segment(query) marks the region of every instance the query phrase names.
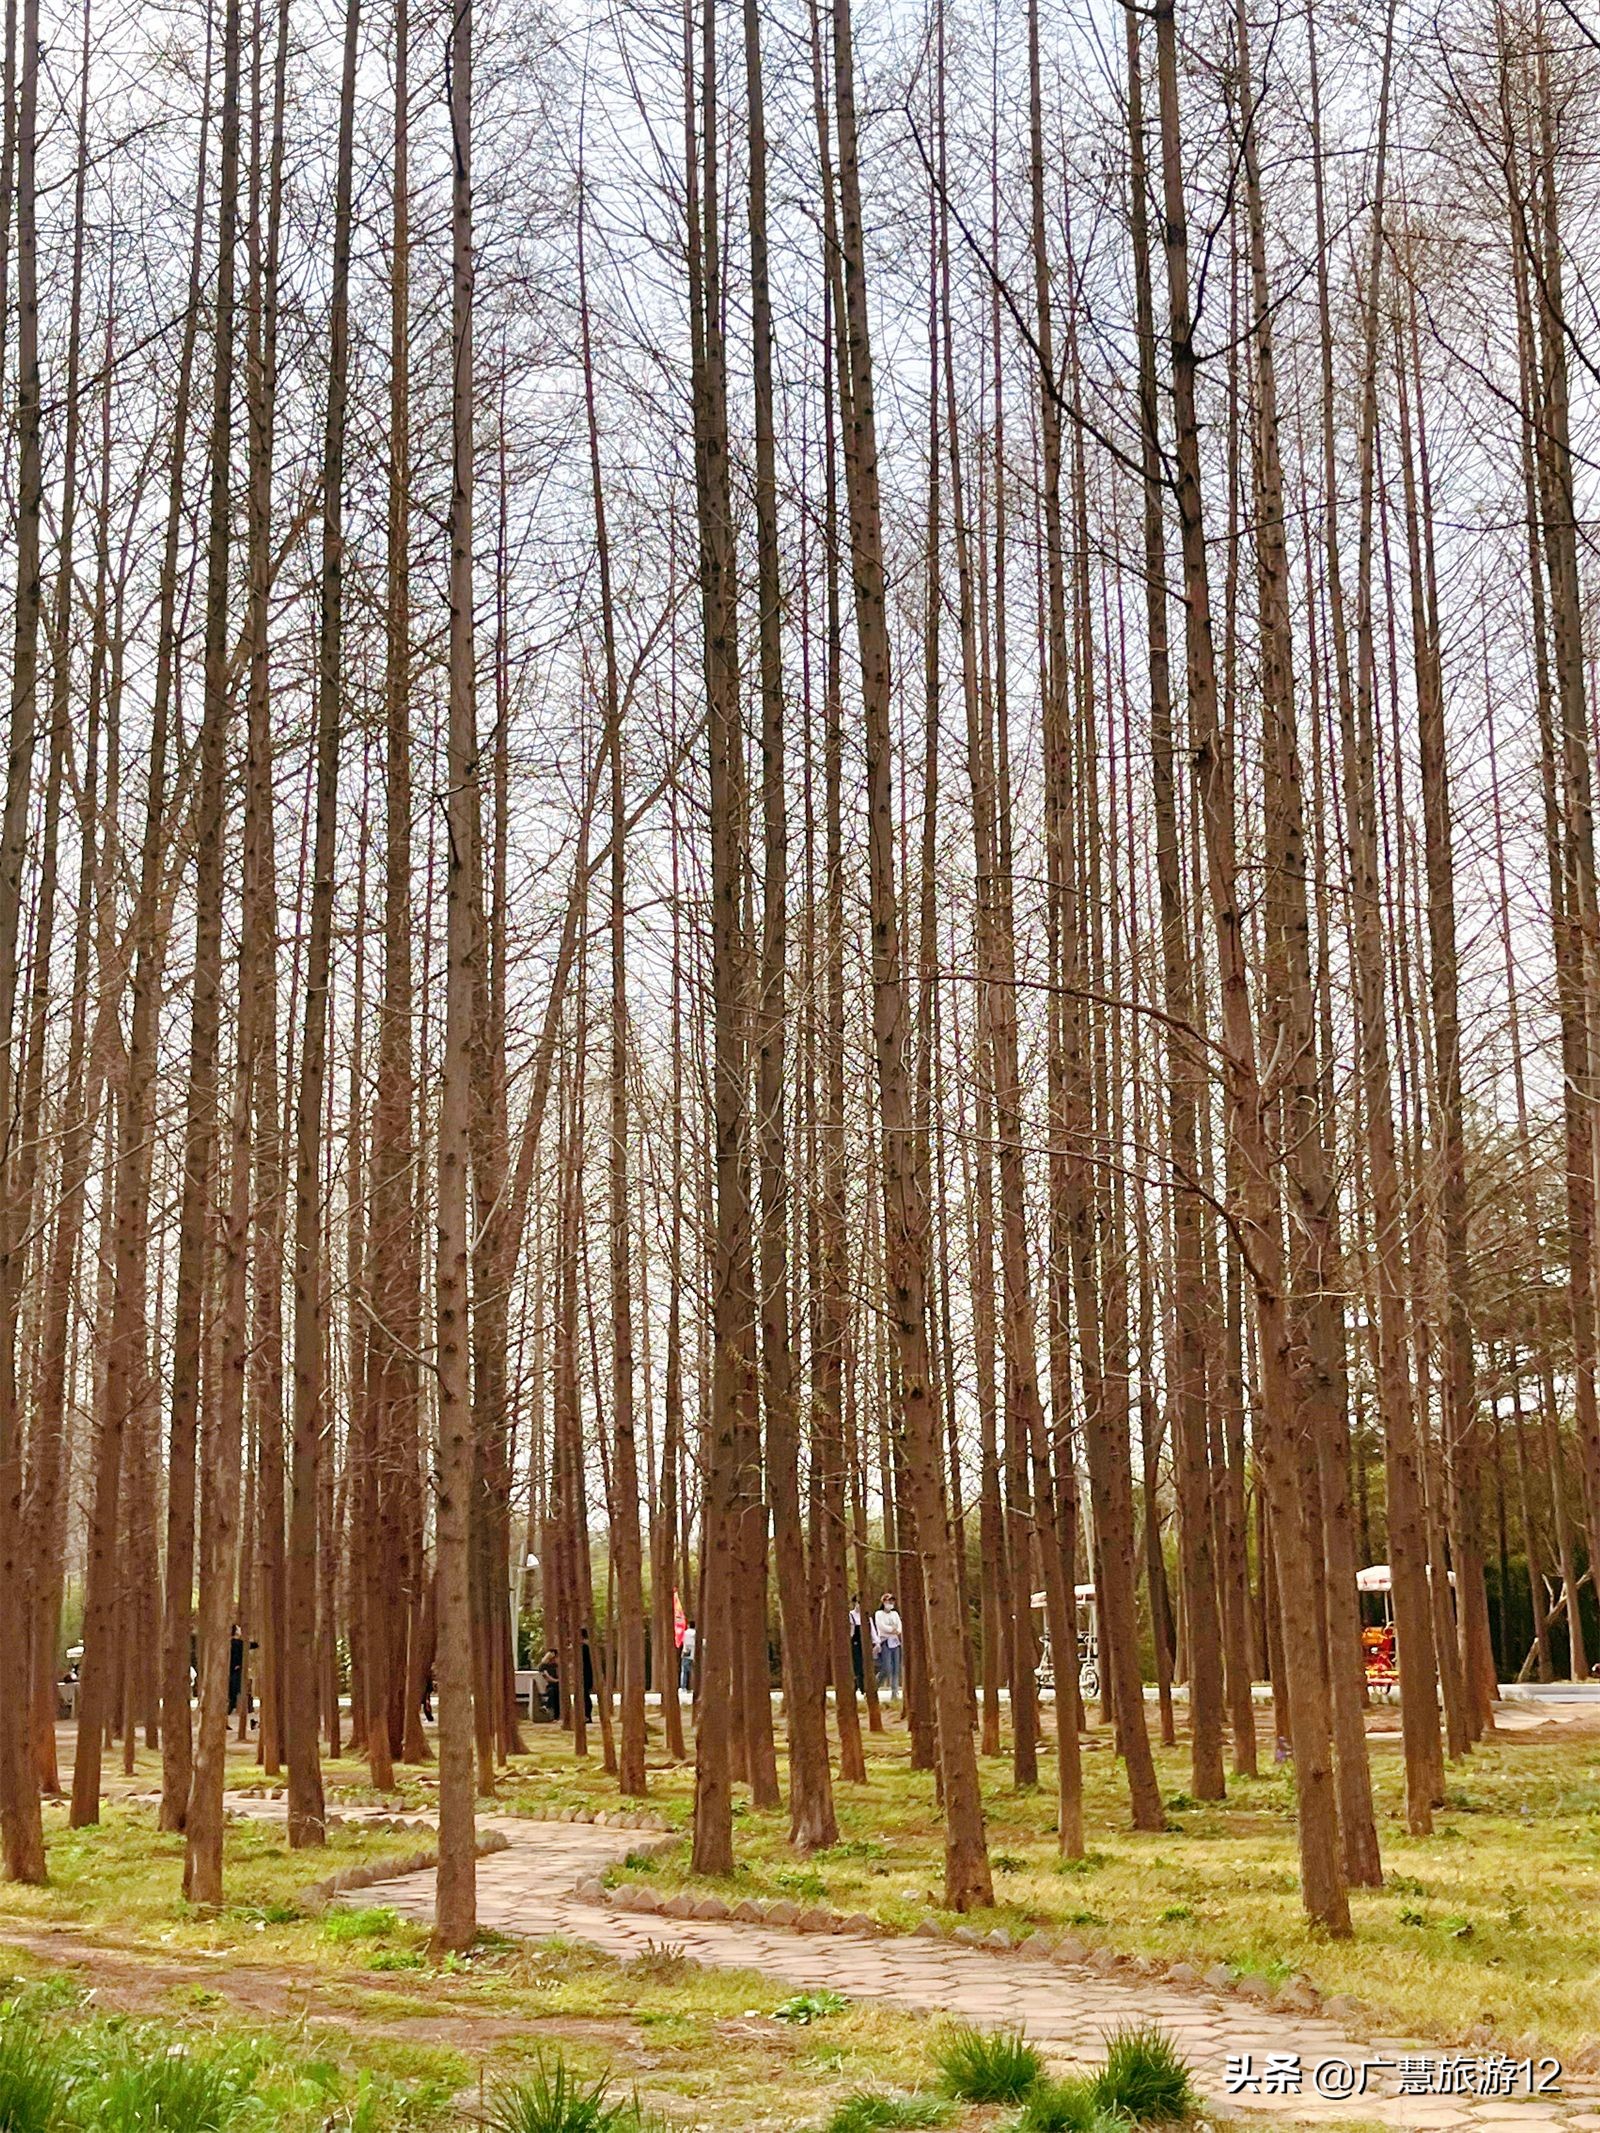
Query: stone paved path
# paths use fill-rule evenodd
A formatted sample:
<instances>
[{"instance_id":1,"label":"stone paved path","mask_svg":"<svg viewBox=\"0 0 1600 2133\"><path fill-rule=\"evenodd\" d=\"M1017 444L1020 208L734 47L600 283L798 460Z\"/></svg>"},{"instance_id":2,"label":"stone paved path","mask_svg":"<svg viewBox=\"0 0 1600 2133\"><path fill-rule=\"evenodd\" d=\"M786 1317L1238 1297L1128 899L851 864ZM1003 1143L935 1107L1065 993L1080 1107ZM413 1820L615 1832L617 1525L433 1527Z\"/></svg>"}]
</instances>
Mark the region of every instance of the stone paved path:
<instances>
[{"instance_id":1,"label":"stone paved path","mask_svg":"<svg viewBox=\"0 0 1600 2133\"><path fill-rule=\"evenodd\" d=\"M912 1937L800 1934L751 1924L675 1919L621 1912L577 1898L574 1887L640 1847L638 1830L484 1815L478 1828L504 1834L507 1847L478 1861L479 1925L519 1938L572 1940L625 1960L668 1942L707 1967L746 1969L795 1988L831 1987L848 1996L998 2027L1019 2027L1061 2066L1098 2064L1106 2033L1128 2022L1157 2022L1174 2038L1208 2101L1228 2114L1279 2126L1354 2125L1478 2133L1600 2133L1600 2082L1568 2075L1561 2098L1401 2095L1394 2063L1406 2056L1444 2057L1441 2047L1392 2036L1359 2038L1333 2020L1256 2006L1237 1997L1122 1977ZM1269 2053L1299 2055L1304 2071L1304 2092L1279 2096L1223 2094L1227 2059L1248 2053L1260 2071ZM423 1872L349 1891L340 1902L389 1907L419 1923L432 1923L433 1877ZM1368 2093L1340 2101L1312 2094L1312 2069L1329 2060L1391 2062L1371 2072ZM246 1815L282 1815L282 1803L230 1794L228 1807Z\"/></svg>"}]
</instances>

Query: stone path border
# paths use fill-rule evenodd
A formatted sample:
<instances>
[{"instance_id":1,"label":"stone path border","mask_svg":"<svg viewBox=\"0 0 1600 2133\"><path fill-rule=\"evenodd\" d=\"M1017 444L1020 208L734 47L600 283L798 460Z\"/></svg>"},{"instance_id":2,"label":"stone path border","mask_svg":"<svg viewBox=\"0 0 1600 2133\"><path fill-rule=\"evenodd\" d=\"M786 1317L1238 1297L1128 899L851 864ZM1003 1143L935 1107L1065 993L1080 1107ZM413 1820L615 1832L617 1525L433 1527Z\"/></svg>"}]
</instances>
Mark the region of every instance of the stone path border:
<instances>
[{"instance_id":1,"label":"stone path border","mask_svg":"<svg viewBox=\"0 0 1600 2133\"><path fill-rule=\"evenodd\" d=\"M995 2027L1020 2027L1056 2064L1094 2065L1109 2031L1127 2024L1156 2022L1174 2038L1209 2103L1231 2116L1281 2126L1355 2125L1470 2133L1600 2133L1600 2080L1568 2075L1562 2097L1484 2099L1396 2094L1394 2063L1407 2056L1445 2057L1441 2048L1414 2038L1360 2035L1327 2016L1256 2004L1199 1980L1191 1987L1129 1974L1105 1957L1076 1961L1077 1943L1045 1960L1022 1949L1003 1951L919 1935L887 1936L854 1930L798 1934L768 1917L758 1924L735 1917L665 1916L607 1902L601 1875L641 1849L638 1815L593 1822L485 1815L479 1831L504 1835L505 1847L478 1861L479 1925L524 1940L565 1939L628 1961L668 1943L705 1967L748 1969L797 1989L831 1987L850 1997ZM1231 2056L1250 2054L1260 2069L1268 2054L1298 2054L1307 2077L1320 2061L1389 2061L1372 2093L1342 2101L1303 2094L1225 2096L1224 2067ZM416 1923L431 1923L434 1891L428 1874L377 1880L338 1899L361 1906L387 1906ZM282 1803L251 1794L228 1794L227 1808L243 1816L281 1815ZM382 1823L381 1811L352 1810L343 1817L349 1823ZM659 1845L678 1841L657 1831Z\"/></svg>"}]
</instances>

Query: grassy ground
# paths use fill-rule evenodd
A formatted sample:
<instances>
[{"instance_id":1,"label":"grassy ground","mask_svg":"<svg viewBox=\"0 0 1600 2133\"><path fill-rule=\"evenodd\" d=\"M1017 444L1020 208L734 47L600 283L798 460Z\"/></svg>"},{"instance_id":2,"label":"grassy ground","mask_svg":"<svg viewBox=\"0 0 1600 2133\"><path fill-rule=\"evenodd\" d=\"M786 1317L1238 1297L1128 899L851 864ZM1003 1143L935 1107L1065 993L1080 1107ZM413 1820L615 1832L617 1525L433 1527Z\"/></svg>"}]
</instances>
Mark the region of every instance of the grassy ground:
<instances>
[{"instance_id":1,"label":"grassy ground","mask_svg":"<svg viewBox=\"0 0 1600 2133\"><path fill-rule=\"evenodd\" d=\"M1354 1893L1355 1939L1333 1944L1310 1934L1299 1905L1290 1772L1232 1781L1226 1804L1202 1807L1186 1796L1187 1748L1156 1749L1170 1825L1160 1837L1129 1832L1121 1769L1100 1732L1084 1744L1088 1858L1063 1864L1054 1847L1054 1758L1046 1757L1038 1790L1017 1792L1005 1758L981 1766L998 1906L972 1923L1073 1933L1088 1943L1204 1968L1219 1961L1276 1980L1303 1973L1325 1994L1349 1994L1370 2008L1375 2025L1455 2043L1517 2041L1569 2056L1600 2041L1600 1730L1550 1725L1498 1737L1452 1768L1446 1804L1427 1840L1404 1833L1399 1748L1380 1738L1373 1743L1373 1777L1386 1875L1382 1890ZM786 1816L735 1803L737 1874L719 1887L726 1895L779 1896L870 1914L901 1930L938 1911L942 1873L940 1827L931 1775L911 1771L905 1729L895 1725L868 1742L869 1784L836 1788L841 1844L803 1861L788 1848ZM504 1809L614 1808L618 1797L597 1753L579 1763L554 1729L534 1728L500 1788ZM693 1770L652 1760L650 1806L662 1821L687 1832ZM673 1887L689 1881L687 1840L677 1852L618 1873ZM427 1772L403 1772L399 1791L410 1802L426 1801ZM365 1799L363 1768L349 1764L331 1778Z\"/></svg>"},{"instance_id":2,"label":"grassy ground","mask_svg":"<svg viewBox=\"0 0 1600 2133\"><path fill-rule=\"evenodd\" d=\"M158 1832L150 1806L112 1800L99 1827L69 1833L60 1807L46 1810L52 1884L42 1891L0 1885L0 2045L8 2008L67 2036L82 2063L176 2048L224 2060L250 2094L243 2124L285 2133L414 2133L476 2115L481 2101L555 2051L582 2078L603 2075L671 2127L795 2129L862 2087L914 2088L929 2073L929 2024L868 2006L841 2006L802 2023L775 2017L789 1990L752 1974L699 1970L666 1946L626 1966L570 1945L526 1946L486 1935L467 1956L430 1960L423 1932L387 1911L310 1911L300 1899L309 1883L343 1867L416 1854L417 1836L335 1829L324 1853L289 1852L281 1823L232 1822L226 1834L226 1908L196 1913L181 1899L182 1839ZM356 1765L325 1766L332 1807L362 1790ZM425 1773L408 1773L405 1792L423 1795ZM0 2066L0 2125L7 2121ZM142 1761L134 1786L151 1778Z\"/></svg>"},{"instance_id":3,"label":"grassy ground","mask_svg":"<svg viewBox=\"0 0 1600 2133\"><path fill-rule=\"evenodd\" d=\"M483 2102L558 2055L582 2079L607 2077L617 2098L637 2095L643 2113L666 2126L791 2128L861 2087L914 2087L930 2073L926 2026L852 2006L799 2026L772 2017L782 1998L771 1984L740 1974L679 1969L668 1956L624 1967L564 1946L486 1952L467 1970L386 1975L382 1987L361 1966L374 1955L418 1952L412 1929L392 1923L379 1941L369 1937L343 1967L324 1965L296 2014L275 2017L250 2005L262 1966L240 1978L221 1972L210 1991L162 1964L92 1966L92 1989L28 1955L0 1948L0 2038L7 2009L75 2038L80 2055L103 2058L118 2048L137 2056L175 2053L222 2060L244 2072L253 2097L250 2119L276 2133L414 2133L479 2115Z\"/></svg>"},{"instance_id":4,"label":"grassy ground","mask_svg":"<svg viewBox=\"0 0 1600 2133\"><path fill-rule=\"evenodd\" d=\"M1038 1791L1018 1793L1005 1762L985 1762L983 1776L998 1907L973 1923L1074 1933L1089 1943L1203 1968L1219 1961L1278 1980L1303 1972L1326 1994L1350 1994L1370 2008L1377 2024L1450 2042L1525 2038L1569 2057L1600 2039L1600 1734L1552 1725L1490 1742L1454 1768L1432 1838L1408 1838L1401 1819L1401 1765L1397 1748L1375 1742L1372 1765L1387 1879L1383 1890L1354 1894L1355 1939L1331 1944L1307 1931L1297 1889L1291 1777L1283 1770L1232 1783L1226 1804L1201 1807L1186 1795L1187 1749L1157 1750L1170 1826L1160 1837L1129 1832L1121 1769L1101 1736L1084 1753L1089 1857L1060 1863L1054 1843L1053 1760ZM785 1816L736 1807L738 1871L723 1893L780 1896L871 1914L901 1929L938 1910L942 1847L931 1776L910 1771L905 1733L896 1726L870 1744L870 1784L837 1790L841 1844L802 1862L788 1850ZM536 1750L505 1786L507 1803L605 1806L616 1799L597 1765L583 1772L548 1734L532 1735ZM652 1773L653 1804L667 1821L686 1827L690 1774L664 1768ZM662 1887L688 1879L687 1849L631 1870Z\"/></svg>"},{"instance_id":5,"label":"grassy ground","mask_svg":"<svg viewBox=\"0 0 1600 2133\"><path fill-rule=\"evenodd\" d=\"M1055 1854L1053 1758L1046 1758L1038 1790L1018 1793L1006 1758L982 1764L997 1908L972 1922L1073 1933L1089 1943L1204 1968L1219 1961L1276 1980L1304 1973L1326 1994L1349 1994L1371 2009L1374 2025L1449 2042L1515 2041L1569 2056L1600 2041L1600 1732L1571 1724L1504 1734L1453 1767L1433 1837L1413 1840L1402 1827L1402 1762L1393 1741L1373 1741L1373 1774L1387 1882L1380 1891L1354 1893L1355 1939L1332 1944L1309 1933L1298 1900L1291 1777L1286 1769L1231 1783L1227 1803L1201 1807L1186 1795L1187 1747L1157 1751L1170 1828L1158 1837L1129 1832L1122 1774L1103 1733L1088 1736L1084 1757L1089 1857L1066 1865ZM803 1861L788 1848L786 1816L735 1804L738 1873L719 1888L727 1895L779 1896L870 1914L902 1930L938 1909L942 1873L940 1828L931 1775L911 1771L903 1727L869 1739L869 1785L836 1788L841 1844ZM504 1809L614 1808L618 1797L597 1753L579 1763L554 1729L534 1728L500 1789ZM650 1807L662 1821L687 1832L693 1770L652 1760ZM671 1887L689 1882L687 1841L677 1852L619 1872ZM409 1802L427 1799L427 1772L403 1772L399 1790ZM363 1769L349 1764L331 1778L365 1799Z\"/></svg>"},{"instance_id":6,"label":"grassy ground","mask_svg":"<svg viewBox=\"0 0 1600 2133\"><path fill-rule=\"evenodd\" d=\"M930 2025L902 2013L851 2005L803 2025L774 2018L784 1990L753 1975L697 1971L664 1947L626 1967L579 1949L487 1941L466 1958L430 1963L419 1931L387 1913L312 1915L301 1900L307 1884L341 1867L415 1852L416 1835L336 1829L324 1855L290 1854L280 1825L238 1822L228 1827L225 1910L196 1914L180 1898L182 1840L158 1833L152 1808L112 1801L100 1828L68 1833L61 1809L49 1810L50 1889L0 1888L0 1991L55 1994L69 2024L160 2025L162 2036L249 2055L274 2127L400 2133L432 2126L553 2048L583 2074L606 2072L674 2123L718 2129L820 2126L841 2099L862 2088L916 2088L928 2081ZM1302 1925L1295 1883L1290 1783L1282 1771L1234 1788L1226 1805L1201 1809L1183 1795L1184 1752L1160 1752L1171 1826L1160 1838L1128 1833L1120 1773L1103 1739L1085 1752L1090 1858L1065 1871L1056 1859L1051 1786L1018 1794L1004 1762L983 1767L999 1907L979 1923L1073 1931L1089 1942L1203 1966L1218 1959L1273 1977L1304 1971L1327 1993L1350 1992L1373 2010L1373 2024L1465 2043L1481 2028L1571 2057L1600 2027L1600 1736L1551 1727L1494 1743L1457 1768L1433 1839L1410 1841L1398 1827L1399 1757L1381 1744L1373 1758L1389 1883L1356 1899L1357 1939L1347 1946L1315 1942ZM905 1733L896 1726L870 1744L870 1784L839 1790L840 1845L803 1862L787 1848L784 1816L737 1807L738 1871L725 1893L785 1895L909 1926L938 1907L940 1837L930 1777L910 1771ZM541 1728L501 1783L501 1810L602 1809L618 1802L598 1755L576 1764L562 1738ZM652 1760L650 1807L671 1828L687 1828L693 1772ZM362 1765L325 1766L331 1807L371 1800ZM665 1884L687 1881L687 1848L622 1870ZM390 1800L426 1805L430 1773L407 1769ZM264 1783L245 1759L229 1781ZM979 2111L961 2133L990 2133Z\"/></svg>"}]
</instances>

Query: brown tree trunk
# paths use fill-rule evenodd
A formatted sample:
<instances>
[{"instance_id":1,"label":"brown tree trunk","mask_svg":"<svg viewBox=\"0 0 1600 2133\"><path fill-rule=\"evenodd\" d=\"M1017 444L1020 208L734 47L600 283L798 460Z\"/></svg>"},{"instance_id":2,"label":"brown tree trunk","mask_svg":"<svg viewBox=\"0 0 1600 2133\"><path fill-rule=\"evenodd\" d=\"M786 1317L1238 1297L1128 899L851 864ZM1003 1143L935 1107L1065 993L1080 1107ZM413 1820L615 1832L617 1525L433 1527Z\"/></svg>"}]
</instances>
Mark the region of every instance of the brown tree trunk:
<instances>
[{"instance_id":1,"label":"brown tree trunk","mask_svg":"<svg viewBox=\"0 0 1600 2133\"><path fill-rule=\"evenodd\" d=\"M745 1006L743 886L746 831L724 349L721 324L717 80L714 10L706 0L701 21L697 128L693 17L685 10L685 69L690 301L703 648L710 745L712 987L715 1220L711 1273L713 1345L711 1403L703 1441L702 1523L704 1559L696 1658L699 1680L693 1863L698 1874L725 1874L732 1870L731 1762L734 1709L744 1665L736 1574L741 1541L736 1526L751 1398L754 1312L743 1015Z\"/></svg>"},{"instance_id":2,"label":"brown tree trunk","mask_svg":"<svg viewBox=\"0 0 1600 2133\"><path fill-rule=\"evenodd\" d=\"M873 1039L882 1121L886 1235L886 1295L904 1405L906 1469L926 1584L929 1635L941 1659L933 1683L945 1823L945 1897L948 1908L965 1910L993 1900L964 1670L953 1663L965 1635L957 1573L944 1501L939 1423L930 1398L927 1309L928 1213L909 1144L913 1125L906 1006L895 877L890 665L849 0L834 0L834 64L838 139L839 221L845 301L841 340L841 402L866 747L872 942Z\"/></svg>"},{"instance_id":3,"label":"brown tree trunk","mask_svg":"<svg viewBox=\"0 0 1600 2133\"><path fill-rule=\"evenodd\" d=\"M1201 488L1195 354L1190 299L1175 22L1170 0L1158 0L1156 25L1178 502L1187 606L1188 687L1191 728L1217 951L1231 1129L1241 1162L1241 1248L1247 1248L1255 1295L1261 1401L1258 1447L1278 1555L1285 1655L1297 1678L1292 1710L1302 1897L1309 1918L1338 1938L1351 1931L1340 1847L1326 1701L1317 1694L1320 1665L1319 1627L1309 1601L1315 1589L1302 1471L1292 1436L1298 1396L1286 1309L1281 1230L1246 970L1238 894L1234 797L1219 724Z\"/></svg>"},{"instance_id":4,"label":"brown tree trunk","mask_svg":"<svg viewBox=\"0 0 1600 2133\"><path fill-rule=\"evenodd\" d=\"M1236 14L1256 382L1254 487L1258 595L1261 618L1267 868L1267 987L1285 1064L1282 1094L1288 1188L1292 1199L1288 1264L1304 1357L1302 1421L1296 1451L1313 1567L1324 1602L1341 1837L1347 1878L1356 1885L1378 1886L1382 1879L1365 1737L1359 1615L1347 1523L1337 1519L1338 1478L1348 1457L1343 1306L1334 1230L1337 1183L1326 1162L1326 1123L1320 1112L1301 756L1294 691L1294 657L1270 288L1248 23L1242 4Z\"/></svg>"},{"instance_id":5,"label":"brown tree trunk","mask_svg":"<svg viewBox=\"0 0 1600 2133\"><path fill-rule=\"evenodd\" d=\"M111 1307L107 1365L101 1389L86 1548L83 1643L70 1821L75 1828L98 1822L103 1743L114 1698L123 1465L130 1422L135 1442L127 1514L130 1529L129 1582L137 1597L127 1611L138 1616L155 1591L149 1491L141 1484L149 1462L143 1440L152 1404L148 1279L149 1209L156 1095L157 1029L167 938L165 911L171 889L167 762L177 653L180 543L184 521L189 423L199 312L210 106L209 46L191 233L190 286L176 377L163 544L158 584L156 668L152 700L146 806L137 897L132 923L134 954L126 1059L116 1093L116 1147L111 1214ZM148 1665L157 1640L154 1621L141 1620L138 1648Z\"/></svg>"},{"instance_id":6,"label":"brown tree trunk","mask_svg":"<svg viewBox=\"0 0 1600 2133\"><path fill-rule=\"evenodd\" d=\"M323 445L321 584L316 705L313 857L296 1136L294 1388L288 1566L287 1727L290 1843L298 1847L326 1841L318 1720L324 1694L326 1608L318 1609L337 1563L327 1555L323 1505L331 1475L322 1174L327 1073L336 822L343 704L342 639L344 547L343 494L348 373L348 289L351 225L354 76L360 0L347 0L336 188L328 392Z\"/></svg>"},{"instance_id":7,"label":"brown tree trunk","mask_svg":"<svg viewBox=\"0 0 1600 2133\"><path fill-rule=\"evenodd\" d=\"M241 33L239 0L229 0L224 15L223 89L214 332L215 337L205 618L204 705L200 741L195 898L195 948L169 1433L167 1546L162 1685L162 1828L180 1829L186 1820L193 1774L190 1705L191 1630L193 1622L196 1458L205 1302L213 1267L211 1236L216 1180L226 757L231 710L229 609L231 433L233 415L236 228L239 190Z\"/></svg>"},{"instance_id":8,"label":"brown tree trunk","mask_svg":"<svg viewBox=\"0 0 1600 2133\"><path fill-rule=\"evenodd\" d=\"M1184 1592L1189 1624L1192 1791L1199 1798L1222 1798L1222 1666L1216 1566L1212 1560L1204 1364L1204 1300L1196 1113L1204 1095L1204 1066L1187 1034L1196 1016L1182 885L1171 692L1154 312L1150 281L1146 167L1138 20L1131 12L1126 18L1131 220L1138 324L1145 577L1151 712L1151 775L1155 814L1167 1076L1167 1159L1172 1175L1173 1354L1167 1373L1167 1408L1173 1431Z\"/></svg>"},{"instance_id":9,"label":"brown tree trunk","mask_svg":"<svg viewBox=\"0 0 1600 2133\"><path fill-rule=\"evenodd\" d=\"M1469 1732L1474 1737L1494 1729L1495 1672L1484 1575L1478 1466L1482 1456L1472 1323L1456 937L1453 842L1432 509L1418 331L1412 291L1410 327L1411 392L1407 390L1404 352L1396 352L1424 833L1441 1217L1446 1295L1444 1427L1451 1538Z\"/></svg>"},{"instance_id":10,"label":"brown tree trunk","mask_svg":"<svg viewBox=\"0 0 1600 2133\"><path fill-rule=\"evenodd\" d=\"M766 1462L779 1586L790 1794L790 1842L802 1853L829 1846L838 1840L828 1760L824 1700L800 1503L798 1396L789 1303L787 1148L785 1100L788 825L785 786L782 626L772 363L772 309L768 270L766 125L758 0L743 0L743 20L748 140L748 218L754 387L758 633L764 853L760 972L755 1020L760 1194L760 1348L766 1428Z\"/></svg>"},{"instance_id":11,"label":"brown tree trunk","mask_svg":"<svg viewBox=\"0 0 1600 2133\"><path fill-rule=\"evenodd\" d=\"M614 1445L612 1543L621 1618L621 1724L619 1790L637 1798L646 1794L645 1625L635 1415L628 1147L626 937L626 788L611 556L607 530L584 252L585 214L581 196L578 214L578 265L585 396L604 654L605 743L611 763L609 1166L609 1267L612 1313L612 1422Z\"/></svg>"},{"instance_id":12,"label":"brown tree trunk","mask_svg":"<svg viewBox=\"0 0 1600 2133\"><path fill-rule=\"evenodd\" d=\"M470 1375L468 1181L473 1023L481 937L472 905L480 826L473 631L473 207L471 186L473 19L472 0L463 0L454 17L449 49L449 102L452 136L452 492L449 525L449 688L446 824L447 963L444 1052L437 1136L436 1282L437 1406L436 1558L438 1623L434 1673L439 1697L439 1844L433 1944L440 1951L465 1949L476 1934L476 1852L474 1800L474 1712L470 1624L470 1522L475 1453Z\"/></svg>"}]
</instances>

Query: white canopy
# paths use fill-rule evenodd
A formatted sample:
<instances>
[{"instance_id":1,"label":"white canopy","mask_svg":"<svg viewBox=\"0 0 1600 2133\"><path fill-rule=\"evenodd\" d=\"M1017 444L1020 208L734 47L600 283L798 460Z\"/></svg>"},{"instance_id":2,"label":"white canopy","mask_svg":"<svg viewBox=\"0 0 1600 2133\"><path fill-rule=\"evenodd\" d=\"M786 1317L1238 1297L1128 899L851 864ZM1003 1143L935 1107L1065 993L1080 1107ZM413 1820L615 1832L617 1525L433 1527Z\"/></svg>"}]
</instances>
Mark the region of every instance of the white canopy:
<instances>
[{"instance_id":1,"label":"white canopy","mask_svg":"<svg viewBox=\"0 0 1600 2133\"><path fill-rule=\"evenodd\" d=\"M1378 1564L1359 1570L1356 1577L1357 1591L1369 1593L1389 1593L1393 1587L1390 1566L1386 1564ZM1452 1571L1447 1574L1452 1588L1457 1583L1456 1574Z\"/></svg>"}]
</instances>

